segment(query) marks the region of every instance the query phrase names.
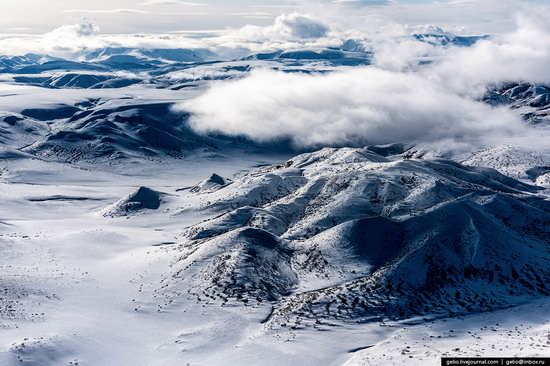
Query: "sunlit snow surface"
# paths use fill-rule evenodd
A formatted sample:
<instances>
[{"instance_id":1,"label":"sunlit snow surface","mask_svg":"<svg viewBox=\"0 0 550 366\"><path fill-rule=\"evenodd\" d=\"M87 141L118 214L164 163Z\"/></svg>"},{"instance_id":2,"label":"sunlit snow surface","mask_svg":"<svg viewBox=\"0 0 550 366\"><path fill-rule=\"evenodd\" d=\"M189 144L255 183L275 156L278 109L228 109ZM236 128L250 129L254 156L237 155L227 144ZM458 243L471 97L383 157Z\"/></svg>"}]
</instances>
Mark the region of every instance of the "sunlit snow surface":
<instances>
[{"instance_id":1,"label":"sunlit snow surface","mask_svg":"<svg viewBox=\"0 0 550 366\"><path fill-rule=\"evenodd\" d=\"M212 84L244 78L255 68L323 75L369 64L373 54L351 43L337 49L323 48L256 54L237 60L219 60L210 52L106 50L77 63L56 59L2 58L0 96L0 365L365 365L438 363L441 356L549 356L550 234L550 156L544 148L514 145L511 141L490 146L398 141L391 145L347 148L299 147L291 141L252 141L242 136L198 133L188 125L190 116L180 102L190 104ZM531 129L546 125L548 118L548 88L531 82L494 87L483 98L487 105L509 106Z\"/></svg>"},{"instance_id":2,"label":"sunlit snow surface","mask_svg":"<svg viewBox=\"0 0 550 366\"><path fill-rule=\"evenodd\" d=\"M322 327L274 328L263 322L279 301L249 302L246 306L238 300L231 300L224 306L222 300L186 294L188 289L195 293L207 278L198 283L185 272L180 277L173 274L183 269L182 256L188 251L182 229L218 214L207 210L196 209L208 203L202 194L179 189L193 186L214 172L226 177L261 162L259 158L241 156L229 161L203 160L162 165L142 163L129 174L108 169L88 170L68 165L18 157L7 157L2 160L1 275L3 288L2 301L2 364L54 365L76 363L81 365L134 364L160 365L186 363L201 365L249 364L288 365L344 364L357 365L391 362L410 364L410 359L435 361L442 355L548 355L548 299L535 300L508 310L499 310L481 315L456 315L450 320L444 319L425 322L420 317L409 321L387 320L363 324L327 317ZM144 209L118 216L105 214L105 209L140 186L147 186L165 194L158 210ZM350 269L369 269L352 258L348 262L342 259L343 253L326 251L335 269L328 282L345 283L346 277L360 275L345 272ZM300 272L303 284L315 288L319 277ZM304 290L297 286L292 291L299 293ZM327 280L321 280L320 285L327 286Z\"/></svg>"}]
</instances>

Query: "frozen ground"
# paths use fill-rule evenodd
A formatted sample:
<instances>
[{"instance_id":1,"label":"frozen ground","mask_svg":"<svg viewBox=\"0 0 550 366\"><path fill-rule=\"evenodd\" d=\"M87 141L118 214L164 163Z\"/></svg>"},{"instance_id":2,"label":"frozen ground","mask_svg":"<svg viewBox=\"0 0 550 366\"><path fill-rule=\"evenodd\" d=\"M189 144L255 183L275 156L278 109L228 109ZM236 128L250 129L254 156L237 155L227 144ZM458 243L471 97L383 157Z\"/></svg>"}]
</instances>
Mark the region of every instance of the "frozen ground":
<instances>
[{"instance_id":1,"label":"frozen ground","mask_svg":"<svg viewBox=\"0 0 550 366\"><path fill-rule=\"evenodd\" d=\"M4 293L0 297L0 364L5 365L229 365L339 365L424 364L443 355L549 355L549 325L548 299L493 313L409 324L390 322L359 324L342 323L325 329L268 330L262 322L272 310L269 303L240 306L230 304L226 306L185 296L171 297L162 289L182 253L178 248L183 228L213 216L204 210L203 216L181 214L182 208L199 204L202 195L190 195L179 189L192 186L214 173L224 177L231 177L266 161L252 157L235 159L231 164L205 161L142 166L141 173L124 174L123 168L93 171L63 164L27 159L2 159L1 166L0 248L1 252L0 279ZM164 193L158 210L140 210L119 216L104 215L104 210L142 185Z\"/></svg>"},{"instance_id":2,"label":"frozen ground","mask_svg":"<svg viewBox=\"0 0 550 366\"><path fill-rule=\"evenodd\" d=\"M490 313L401 327L382 341L371 348L356 353L344 365L349 366L355 365L408 364L436 364L441 357L486 357L490 355L497 357L547 357L550 352L550 330L547 299L530 304Z\"/></svg>"}]
</instances>

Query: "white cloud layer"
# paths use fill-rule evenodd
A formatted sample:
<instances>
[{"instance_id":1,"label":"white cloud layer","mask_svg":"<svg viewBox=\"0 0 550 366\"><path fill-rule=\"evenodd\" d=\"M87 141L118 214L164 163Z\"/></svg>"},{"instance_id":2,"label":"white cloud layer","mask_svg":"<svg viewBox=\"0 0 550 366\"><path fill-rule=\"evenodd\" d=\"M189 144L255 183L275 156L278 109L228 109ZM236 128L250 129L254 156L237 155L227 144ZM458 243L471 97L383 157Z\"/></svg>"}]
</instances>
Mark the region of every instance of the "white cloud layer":
<instances>
[{"instance_id":1,"label":"white cloud layer","mask_svg":"<svg viewBox=\"0 0 550 366\"><path fill-rule=\"evenodd\" d=\"M469 94L475 97L483 93L487 84L497 84L501 82L521 80L543 83L550 82L550 27L542 15L538 17L518 15L518 27L515 32L491 39L479 42L473 48L452 49L442 62L438 63L428 75L438 82L453 88L463 94Z\"/></svg>"},{"instance_id":2,"label":"white cloud layer","mask_svg":"<svg viewBox=\"0 0 550 366\"><path fill-rule=\"evenodd\" d=\"M115 8L113 9L68 9L61 12L66 13L79 13L102 14L119 14L123 13L132 14L147 14L150 12L137 9L121 8Z\"/></svg>"},{"instance_id":3,"label":"white cloud layer","mask_svg":"<svg viewBox=\"0 0 550 366\"><path fill-rule=\"evenodd\" d=\"M162 48L200 48L204 44L199 40L173 35L104 35L100 33L100 28L85 18L80 23L62 26L42 35L0 35L0 55L22 55L28 53L34 53L62 57L69 59L77 59L82 53L109 47Z\"/></svg>"},{"instance_id":4,"label":"white cloud layer","mask_svg":"<svg viewBox=\"0 0 550 366\"><path fill-rule=\"evenodd\" d=\"M205 6L209 4L203 3L191 2L187 2L179 0L149 0L151 1L146 1L138 4L138 5L145 6L167 5L190 6Z\"/></svg>"},{"instance_id":5,"label":"white cloud layer","mask_svg":"<svg viewBox=\"0 0 550 366\"><path fill-rule=\"evenodd\" d=\"M77 58L82 52L109 47L177 48L208 48L214 51L225 50L240 50L244 53L294 48L308 46L327 46L341 44L345 34L340 32L332 32L330 26L319 19L305 14L293 13L278 16L274 19L273 24L266 26L257 26L249 25L236 29L228 29L221 31L212 31L210 36L202 38L190 37L180 34L99 34L99 28L87 20L83 20L80 24L64 25L50 32L40 35L0 35L0 54L6 55L21 55L29 52L40 53L69 58ZM83 10L73 9L66 12L87 13L125 13L134 12L147 14L147 11L128 9L94 10ZM205 12L181 12L177 14L192 16L207 15ZM243 16L271 16L267 13L252 12L245 14L237 14ZM88 35L84 32L78 33L78 29L94 29ZM200 3L187 3L198 5Z\"/></svg>"},{"instance_id":6,"label":"white cloud layer","mask_svg":"<svg viewBox=\"0 0 550 366\"><path fill-rule=\"evenodd\" d=\"M89 37L98 34L100 30L99 27L88 21L84 21L80 23L72 25L66 25L62 26L47 34L45 36L53 40L53 39L67 37Z\"/></svg>"},{"instance_id":7,"label":"white cloud layer","mask_svg":"<svg viewBox=\"0 0 550 366\"><path fill-rule=\"evenodd\" d=\"M272 26L263 27L255 26L246 26L239 31L248 39L255 42L275 41L280 40L304 40L317 39L326 36L329 31L329 26L320 20L313 17L297 13L290 13L292 14L278 16Z\"/></svg>"},{"instance_id":8,"label":"white cloud layer","mask_svg":"<svg viewBox=\"0 0 550 366\"><path fill-rule=\"evenodd\" d=\"M242 135L258 141L289 139L299 146L311 147L330 145L349 145L378 144L398 141L415 142L440 140L444 139L471 140L484 135L513 135L524 132L524 125L512 112L504 108L494 109L484 104L462 97L451 91L418 75L384 70L372 67L366 67L331 74L314 76L267 71L259 71L242 80L219 84L198 98L183 104L183 108L195 114L191 122L193 128L200 132L219 132L230 135Z\"/></svg>"}]
</instances>

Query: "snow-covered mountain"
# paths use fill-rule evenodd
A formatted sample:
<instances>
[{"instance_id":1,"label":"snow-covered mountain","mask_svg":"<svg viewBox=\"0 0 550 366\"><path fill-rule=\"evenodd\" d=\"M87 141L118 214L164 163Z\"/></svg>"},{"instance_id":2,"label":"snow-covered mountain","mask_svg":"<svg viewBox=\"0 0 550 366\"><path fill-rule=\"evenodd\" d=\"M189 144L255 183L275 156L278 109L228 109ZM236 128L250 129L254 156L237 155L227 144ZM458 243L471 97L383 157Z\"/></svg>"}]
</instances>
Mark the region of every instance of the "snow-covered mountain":
<instances>
[{"instance_id":1,"label":"snow-covered mountain","mask_svg":"<svg viewBox=\"0 0 550 366\"><path fill-rule=\"evenodd\" d=\"M419 41L427 43L432 45L439 46L450 46L448 45L463 47L469 47L482 40L486 40L490 38L488 35L480 36L460 36L449 34L424 33L422 34L414 34L413 37Z\"/></svg>"},{"instance_id":2,"label":"snow-covered mountain","mask_svg":"<svg viewBox=\"0 0 550 366\"><path fill-rule=\"evenodd\" d=\"M81 104L79 108L70 112L71 116L51 126L51 130L44 136L23 150L38 156L71 161L82 159L102 159L106 161L134 155L148 156L169 155L178 156L200 149L211 149L215 147L214 143L207 138L199 136L185 125L185 115L172 111L170 103L157 103L141 104L137 103L119 104L92 100L85 104ZM38 114L38 110L33 113Z\"/></svg>"},{"instance_id":3,"label":"snow-covered mountain","mask_svg":"<svg viewBox=\"0 0 550 366\"><path fill-rule=\"evenodd\" d=\"M315 48L288 50L263 53L256 53L242 58L241 61L260 60L283 61L306 62L311 61L323 62L333 66L352 66L367 65L371 62L373 55L372 51L368 50L357 41L349 40L340 47L326 48Z\"/></svg>"},{"instance_id":4,"label":"snow-covered mountain","mask_svg":"<svg viewBox=\"0 0 550 366\"><path fill-rule=\"evenodd\" d=\"M271 326L300 327L306 325L322 328L335 321L375 321L383 318L400 319L421 316L429 318L493 310L550 295L547 285L549 281L550 206L540 188L519 182L488 168L474 168L443 160L405 159L402 155L383 156L368 149L327 149L298 156L282 164L253 171L230 184L208 193L199 192L201 199L198 207L185 209L181 214L189 214L191 209L218 212L219 216L187 228L182 232L187 239L180 246L182 258L174 267L175 273L166 290L171 292L183 283L192 297L220 304L273 302L274 310L268 321Z\"/></svg>"},{"instance_id":5,"label":"snow-covered mountain","mask_svg":"<svg viewBox=\"0 0 550 366\"><path fill-rule=\"evenodd\" d=\"M41 86L53 88L120 88L139 83L155 84L160 87L175 86L181 85L182 75L193 75L190 81L225 79L232 76L231 71L242 76L255 68L269 68L291 72L320 72L338 67L368 65L372 60L373 52L357 41L349 40L338 47L317 47L255 53L236 60L229 60L206 49L151 49L118 47L106 48L84 53L77 60L67 60L59 58L29 54L24 56L0 56L0 73L10 75L12 81L20 84Z\"/></svg>"},{"instance_id":6,"label":"snow-covered mountain","mask_svg":"<svg viewBox=\"0 0 550 366\"><path fill-rule=\"evenodd\" d=\"M488 91L483 100L492 105L506 105L513 109L517 110L527 122L535 124L550 124L550 87L546 85L521 82L515 82L506 84Z\"/></svg>"},{"instance_id":7,"label":"snow-covered mountain","mask_svg":"<svg viewBox=\"0 0 550 366\"><path fill-rule=\"evenodd\" d=\"M167 49L140 49L124 47L115 48L110 47L83 54L81 58L86 61L91 62L109 65L115 63L117 59L124 60L123 56L129 56L127 60L141 60L144 64L148 61L152 63L169 63L196 62L213 61L220 58L216 54L206 49L185 49L181 48Z\"/></svg>"},{"instance_id":8,"label":"snow-covered mountain","mask_svg":"<svg viewBox=\"0 0 550 366\"><path fill-rule=\"evenodd\" d=\"M550 160L548 156L513 145L502 145L475 152L461 163L466 165L490 167L495 169L508 176L533 183L540 186L549 187Z\"/></svg>"},{"instance_id":9,"label":"snow-covered mountain","mask_svg":"<svg viewBox=\"0 0 550 366\"><path fill-rule=\"evenodd\" d=\"M112 73L92 73L64 72L56 72L49 74L40 74L40 76L30 75L13 76L13 80L18 83L29 85L39 86L51 88L88 88L92 89L115 88L120 88L143 82L143 79L136 76Z\"/></svg>"}]
</instances>

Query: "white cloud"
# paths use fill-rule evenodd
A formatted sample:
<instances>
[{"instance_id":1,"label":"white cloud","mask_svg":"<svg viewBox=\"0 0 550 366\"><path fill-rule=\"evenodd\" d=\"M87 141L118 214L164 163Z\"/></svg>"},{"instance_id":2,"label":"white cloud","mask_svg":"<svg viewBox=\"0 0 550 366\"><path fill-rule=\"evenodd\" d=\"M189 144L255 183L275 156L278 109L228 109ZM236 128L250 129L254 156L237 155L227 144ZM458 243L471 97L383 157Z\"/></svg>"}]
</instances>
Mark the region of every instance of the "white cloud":
<instances>
[{"instance_id":1,"label":"white cloud","mask_svg":"<svg viewBox=\"0 0 550 366\"><path fill-rule=\"evenodd\" d=\"M0 54L9 55L21 55L29 52L62 57L69 59L77 59L82 53L109 47L150 48L201 48L205 46L201 39L184 37L177 35L169 35L161 34L157 35L141 34L115 35L99 33L99 27L85 18L82 22L76 24L64 25L42 35L6 35L0 36Z\"/></svg>"},{"instance_id":2,"label":"white cloud","mask_svg":"<svg viewBox=\"0 0 550 366\"><path fill-rule=\"evenodd\" d=\"M106 47L183 48L208 48L214 51L222 51L235 56L235 49L240 57L247 53L304 47L327 46L336 46L342 43L342 34L331 33L329 25L314 17L307 15L295 13L278 16L271 25L262 27L249 25L236 29L229 28L222 31L209 31L209 37L185 36L174 34L100 34L93 32L93 36L83 41L78 34L74 34L71 30L91 25L87 20L81 24L65 25L43 35L0 35L0 49L2 54L23 54L28 52L43 53L61 57L74 58L78 57L82 52ZM243 12L228 14L233 16L263 18L271 17L270 13L264 12ZM111 13L127 11L131 9L114 9L110 10L67 10L70 12ZM171 12L170 15L202 16L210 14L206 12ZM66 40L60 44L59 40L60 35ZM154 13L150 14L169 14L167 13Z\"/></svg>"},{"instance_id":3,"label":"white cloud","mask_svg":"<svg viewBox=\"0 0 550 366\"><path fill-rule=\"evenodd\" d=\"M49 33L45 34L45 37L50 38L69 38L86 37L90 37L99 33L99 27L87 20L83 20L81 23L69 25L64 25L56 29Z\"/></svg>"},{"instance_id":4,"label":"white cloud","mask_svg":"<svg viewBox=\"0 0 550 366\"><path fill-rule=\"evenodd\" d=\"M141 10L133 9L120 8L116 8L114 9L70 9L64 10L61 12L66 13L78 13L107 14L114 14L129 13L144 14L148 14L151 12Z\"/></svg>"},{"instance_id":5,"label":"white cloud","mask_svg":"<svg viewBox=\"0 0 550 366\"><path fill-rule=\"evenodd\" d=\"M483 93L487 84L496 84L508 81L522 80L546 83L550 81L550 25L544 20L548 19L543 13L538 17L522 15L518 15L518 27L515 32L480 42L470 48L462 48L451 49L448 55L431 70L430 77L453 88L463 94L468 94L475 97Z\"/></svg>"},{"instance_id":6,"label":"white cloud","mask_svg":"<svg viewBox=\"0 0 550 366\"><path fill-rule=\"evenodd\" d=\"M328 34L329 30L329 26L320 20L311 16L306 15L294 12L290 14L281 15L276 18L273 25L264 27L247 25L241 29L238 34L248 40L255 42L292 41L301 40L310 40L322 38Z\"/></svg>"},{"instance_id":7,"label":"white cloud","mask_svg":"<svg viewBox=\"0 0 550 366\"><path fill-rule=\"evenodd\" d=\"M450 139L472 140L482 136L504 136L523 132L524 126L517 116L507 109L494 109L484 104L460 96L418 75L366 67L325 75L288 74L271 71L259 71L244 79L217 85L198 98L183 104L182 108L194 114L190 125L199 132L219 132L230 135L242 135L258 141L288 139L300 146L355 145L401 141L416 142Z\"/></svg>"},{"instance_id":8,"label":"white cloud","mask_svg":"<svg viewBox=\"0 0 550 366\"><path fill-rule=\"evenodd\" d=\"M270 13L264 12L240 12L236 13L230 13L230 15L234 16L238 16L246 18L257 19L266 19L271 18L274 16Z\"/></svg>"},{"instance_id":9,"label":"white cloud","mask_svg":"<svg viewBox=\"0 0 550 366\"><path fill-rule=\"evenodd\" d=\"M149 0L151 1L147 1L137 4L140 5L145 6L166 5L172 5L191 6L205 6L209 4L203 3L192 2L188 2L177 0Z\"/></svg>"},{"instance_id":10,"label":"white cloud","mask_svg":"<svg viewBox=\"0 0 550 366\"><path fill-rule=\"evenodd\" d=\"M392 0L332 0L332 3L337 4L343 5L364 6L374 6L387 5L396 3L396 1Z\"/></svg>"},{"instance_id":11,"label":"white cloud","mask_svg":"<svg viewBox=\"0 0 550 366\"><path fill-rule=\"evenodd\" d=\"M6 31L15 32L19 32L28 31L32 29L28 27L15 27L13 28L9 28L5 29Z\"/></svg>"}]
</instances>

